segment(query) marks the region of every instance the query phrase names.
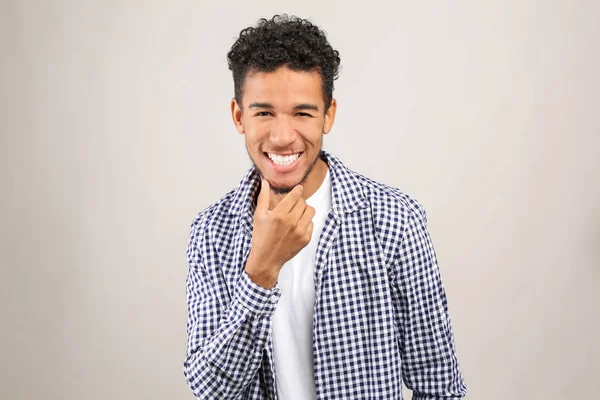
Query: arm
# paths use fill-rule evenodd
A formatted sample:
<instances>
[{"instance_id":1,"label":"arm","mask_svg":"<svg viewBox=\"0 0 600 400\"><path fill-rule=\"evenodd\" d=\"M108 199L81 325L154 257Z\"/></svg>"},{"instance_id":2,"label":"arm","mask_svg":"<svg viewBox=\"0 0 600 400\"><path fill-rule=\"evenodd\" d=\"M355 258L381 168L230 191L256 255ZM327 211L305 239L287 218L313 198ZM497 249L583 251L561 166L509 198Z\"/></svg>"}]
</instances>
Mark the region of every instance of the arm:
<instances>
[{"instance_id":1,"label":"arm","mask_svg":"<svg viewBox=\"0 0 600 400\"><path fill-rule=\"evenodd\" d=\"M225 284L221 279L209 274L203 263L198 242L198 232L193 228L187 252L189 266L186 284L188 311L187 334L188 338L184 372L190 388L196 397L204 399L238 399L250 383L259 369L269 333L271 321L270 316L274 311L280 292L278 288L268 289L262 288L251 281L246 272L243 272L228 305L229 297Z\"/></svg>"},{"instance_id":2,"label":"arm","mask_svg":"<svg viewBox=\"0 0 600 400\"><path fill-rule=\"evenodd\" d=\"M189 270L187 281L188 314L187 333L188 337L187 354L184 366L184 373L191 389L196 396L205 399L238 399L249 385L260 367L263 354L271 329L271 318L282 292L276 285L279 272L282 266L308 244L312 235L314 209L306 204L302 197L303 189L299 184L280 201L278 205L269 213L270 187L267 181L263 180L254 215L251 250L238 283L230 297L222 274L209 258L203 259L202 255L207 253L203 247L211 239L201 240L206 233L202 222L194 223L187 251Z\"/></svg>"},{"instance_id":3,"label":"arm","mask_svg":"<svg viewBox=\"0 0 600 400\"><path fill-rule=\"evenodd\" d=\"M401 333L400 347L402 360L402 372L405 383L413 392L413 400L462 399L467 391L456 357L453 336L448 310L446 296L442 283L433 246L427 229L425 213L423 209L420 214L413 212L409 215L395 264L395 283L397 311L396 321Z\"/></svg>"}]
</instances>

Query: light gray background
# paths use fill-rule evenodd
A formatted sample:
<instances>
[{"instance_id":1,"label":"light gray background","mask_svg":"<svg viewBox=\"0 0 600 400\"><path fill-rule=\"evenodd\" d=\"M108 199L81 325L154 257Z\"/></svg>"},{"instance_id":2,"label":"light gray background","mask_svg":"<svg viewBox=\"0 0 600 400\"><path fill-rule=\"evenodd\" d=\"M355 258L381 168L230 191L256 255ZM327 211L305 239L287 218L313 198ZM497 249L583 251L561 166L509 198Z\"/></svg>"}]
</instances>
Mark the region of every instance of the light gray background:
<instances>
[{"instance_id":1,"label":"light gray background","mask_svg":"<svg viewBox=\"0 0 600 400\"><path fill-rule=\"evenodd\" d=\"M340 51L343 67L334 93L339 103L338 119L324 145L353 169L409 193L425 205L447 292L459 358L472 400L598 398L600 369L600 119L600 44L599 35L600 1L418 1L380 2L305 1L292 6L278 0L228 3L196 1L72 1L3 1L0 9L1 73L0 109L1 153L1 345L0 399L190 399L182 371L185 347L185 252L189 226L195 214L233 188L249 165L242 137L235 132L228 113L233 87L225 56L239 31L262 17L282 11L310 18L326 30L333 46Z\"/></svg>"}]
</instances>

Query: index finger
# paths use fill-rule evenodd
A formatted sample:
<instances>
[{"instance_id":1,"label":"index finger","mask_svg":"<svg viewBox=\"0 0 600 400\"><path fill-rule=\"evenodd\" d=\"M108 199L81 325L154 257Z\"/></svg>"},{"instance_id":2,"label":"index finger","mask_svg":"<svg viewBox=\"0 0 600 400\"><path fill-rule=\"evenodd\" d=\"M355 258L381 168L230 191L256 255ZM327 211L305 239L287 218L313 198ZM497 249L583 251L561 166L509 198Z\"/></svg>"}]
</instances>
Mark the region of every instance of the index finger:
<instances>
[{"instance_id":1,"label":"index finger","mask_svg":"<svg viewBox=\"0 0 600 400\"><path fill-rule=\"evenodd\" d=\"M261 215L268 215L268 209L270 202L270 186L267 180L263 178L261 180L261 184L260 191L258 196L256 208L255 212Z\"/></svg>"},{"instance_id":2,"label":"index finger","mask_svg":"<svg viewBox=\"0 0 600 400\"><path fill-rule=\"evenodd\" d=\"M281 211L285 213L289 213L299 199L303 192L303 187L299 184L294 187L279 203L274 209L273 211L277 210Z\"/></svg>"}]
</instances>

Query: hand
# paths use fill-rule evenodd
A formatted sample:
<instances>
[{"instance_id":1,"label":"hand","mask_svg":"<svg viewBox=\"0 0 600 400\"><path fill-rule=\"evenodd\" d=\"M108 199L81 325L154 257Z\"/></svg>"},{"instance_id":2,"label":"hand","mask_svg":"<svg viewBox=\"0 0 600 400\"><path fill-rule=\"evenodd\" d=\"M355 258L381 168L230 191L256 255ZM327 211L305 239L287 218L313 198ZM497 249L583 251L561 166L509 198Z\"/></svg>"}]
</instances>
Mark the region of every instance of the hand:
<instances>
[{"instance_id":1,"label":"hand","mask_svg":"<svg viewBox=\"0 0 600 400\"><path fill-rule=\"evenodd\" d=\"M303 187L299 185L295 186L279 203L270 213L268 209L270 202L270 187L268 181L263 178L254 216L251 251L246 266L246 272L255 283L266 288L271 288L276 284L280 270L284 264L292 258L309 243L312 235L313 225L312 219L315 214L315 209L307 204L303 198Z\"/></svg>"}]
</instances>

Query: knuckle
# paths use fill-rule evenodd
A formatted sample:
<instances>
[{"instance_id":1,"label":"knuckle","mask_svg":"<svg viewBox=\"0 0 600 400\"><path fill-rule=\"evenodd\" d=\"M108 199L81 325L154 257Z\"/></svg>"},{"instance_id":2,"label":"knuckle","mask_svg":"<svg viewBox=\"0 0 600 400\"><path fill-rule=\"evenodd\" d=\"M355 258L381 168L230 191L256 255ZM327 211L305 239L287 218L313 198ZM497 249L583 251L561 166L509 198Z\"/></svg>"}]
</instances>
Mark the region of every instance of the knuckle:
<instances>
[{"instance_id":1,"label":"knuckle","mask_svg":"<svg viewBox=\"0 0 600 400\"><path fill-rule=\"evenodd\" d=\"M305 245L309 243L311 239L311 232L306 232L305 234L304 241Z\"/></svg>"},{"instance_id":2,"label":"knuckle","mask_svg":"<svg viewBox=\"0 0 600 400\"><path fill-rule=\"evenodd\" d=\"M286 220L285 215L279 212L276 213L273 213L272 212L274 221L275 221L280 223L285 221Z\"/></svg>"}]
</instances>

